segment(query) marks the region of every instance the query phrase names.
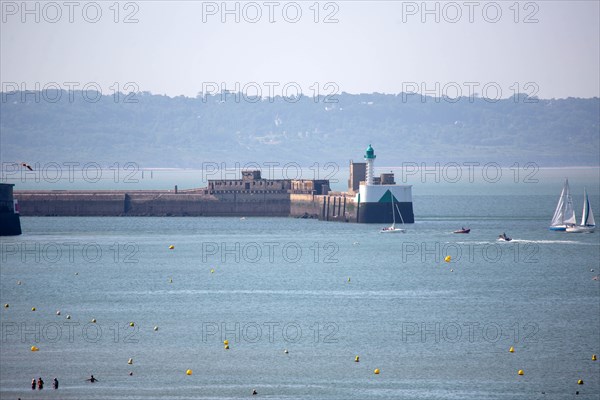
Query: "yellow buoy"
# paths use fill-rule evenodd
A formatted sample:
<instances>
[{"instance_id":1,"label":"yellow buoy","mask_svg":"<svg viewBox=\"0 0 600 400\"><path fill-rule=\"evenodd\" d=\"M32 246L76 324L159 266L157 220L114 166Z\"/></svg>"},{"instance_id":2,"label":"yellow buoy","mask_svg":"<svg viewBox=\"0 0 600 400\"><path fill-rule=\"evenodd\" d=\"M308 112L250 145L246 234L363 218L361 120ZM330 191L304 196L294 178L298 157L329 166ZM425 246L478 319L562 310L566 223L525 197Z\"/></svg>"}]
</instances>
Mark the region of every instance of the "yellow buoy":
<instances>
[{"instance_id":1,"label":"yellow buoy","mask_svg":"<svg viewBox=\"0 0 600 400\"><path fill-rule=\"evenodd\" d=\"M33 307L32 306L31 311L36 311L36 309L37 308Z\"/></svg>"},{"instance_id":2,"label":"yellow buoy","mask_svg":"<svg viewBox=\"0 0 600 400\"><path fill-rule=\"evenodd\" d=\"M229 348L229 345L225 345L224 348L226 350L230 349Z\"/></svg>"},{"instance_id":3,"label":"yellow buoy","mask_svg":"<svg viewBox=\"0 0 600 400\"><path fill-rule=\"evenodd\" d=\"M445 257L444 260L446 262L450 262L451 260L451 256L449 255Z\"/></svg>"},{"instance_id":4,"label":"yellow buoy","mask_svg":"<svg viewBox=\"0 0 600 400\"><path fill-rule=\"evenodd\" d=\"M91 320L92 323L96 323L97 322L95 318Z\"/></svg>"},{"instance_id":5,"label":"yellow buoy","mask_svg":"<svg viewBox=\"0 0 600 400\"><path fill-rule=\"evenodd\" d=\"M380 374L380 370L378 368L374 370L374 374Z\"/></svg>"},{"instance_id":6,"label":"yellow buoy","mask_svg":"<svg viewBox=\"0 0 600 400\"><path fill-rule=\"evenodd\" d=\"M39 348L35 346L31 346L31 350L32 352L36 352L39 351Z\"/></svg>"},{"instance_id":7,"label":"yellow buoy","mask_svg":"<svg viewBox=\"0 0 600 400\"><path fill-rule=\"evenodd\" d=\"M186 375L192 375L192 373L193 373L191 369L187 369L189 370L186 370Z\"/></svg>"},{"instance_id":8,"label":"yellow buoy","mask_svg":"<svg viewBox=\"0 0 600 400\"><path fill-rule=\"evenodd\" d=\"M523 370L519 370L518 373L518 375L524 375L524 371Z\"/></svg>"},{"instance_id":9,"label":"yellow buoy","mask_svg":"<svg viewBox=\"0 0 600 400\"><path fill-rule=\"evenodd\" d=\"M213 270L212 268L210 271L211 274L215 272L214 268Z\"/></svg>"},{"instance_id":10,"label":"yellow buoy","mask_svg":"<svg viewBox=\"0 0 600 400\"><path fill-rule=\"evenodd\" d=\"M584 384L583 380L579 379L577 383L579 385L583 385Z\"/></svg>"},{"instance_id":11,"label":"yellow buoy","mask_svg":"<svg viewBox=\"0 0 600 400\"><path fill-rule=\"evenodd\" d=\"M170 250L171 248L171 250L175 248L175 246L174 245L170 245L169 248Z\"/></svg>"},{"instance_id":12,"label":"yellow buoy","mask_svg":"<svg viewBox=\"0 0 600 400\"><path fill-rule=\"evenodd\" d=\"M230 344L229 343L228 340L224 340L223 344L226 345Z\"/></svg>"},{"instance_id":13,"label":"yellow buoy","mask_svg":"<svg viewBox=\"0 0 600 400\"><path fill-rule=\"evenodd\" d=\"M173 283L173 281L171 277L169 280L169 283Z\"/></svg>"},{"instance_id":14,"label":"yellow buoy","mask_svg":"<svg viewBox=\"0 0 600 400\"><path fill-rule=\"evenodd\" d=\"M511 353L514 353L514 348L511 346L509 349L510 354Z\"/></svg>"},{"instance_id":15,"label":"yellow buoy","mask_svg":"<svg viewBox=\"0 0 600 400\"><path fill-rule=\"evenodd\" d=\"M130 365L134 364L133 363L133 360L134 359L130 358L127 363Z\"/></svg>"},{"instance_id":16,"label":"yellow buoy","mask_svg":"<svg viewBox=\"0 0 600 400\"><path fill-rule=\"evenodd\" d=\"M134 322L130 322L129 325L130 327L134 327L135 323L134 325Z\"/></svg>"},{"instance_id":17,"label":"yellow buoy","mask_svg":"<svg viewBox=\"0 0 600 400\"><path fill-rule=\"evenodd\" d=\"M355 362L359 362L359 356L357 356L359 355L355 356Z\"/></svg>"},{"instance_id":18,"label":"yellow buoy","mask_svg":"<svg viewBox=\"0 0 600 400\"><path fill-rule=\"evenodd\" d=\"M9 304L7 302L4 306L5 308L9 308Z\"/></svg>"},{"instance_id":19,"label":"yellow buoy","mask_svg":"<svg viewBox=\"0 0 600 400\"><path fill-rule=\"evenodd\" d=\"M596 354L593 354L592 357L592 361L596 361L597 359L597 358Z\"/></svg>"},{"instance_id":20,"label":"yellow buoy","mask_svg":"<svg viewBox=\"0 0 600 400\"><path fill-rule=\"evenodd\" d=\"M347 282L349 283L351 281L350 277L348 277Z\"/></svg>"}]
</instances>

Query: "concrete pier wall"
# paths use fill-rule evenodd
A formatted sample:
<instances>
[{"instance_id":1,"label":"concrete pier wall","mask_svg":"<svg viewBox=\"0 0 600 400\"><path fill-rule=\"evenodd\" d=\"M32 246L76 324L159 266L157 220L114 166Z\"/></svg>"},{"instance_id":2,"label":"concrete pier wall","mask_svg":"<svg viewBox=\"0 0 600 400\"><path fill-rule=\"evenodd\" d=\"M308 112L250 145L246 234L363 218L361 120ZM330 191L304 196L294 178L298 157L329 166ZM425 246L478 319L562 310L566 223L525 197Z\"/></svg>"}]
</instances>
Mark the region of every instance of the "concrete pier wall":
<instances>
[{"instance_id":1,"label":"concrete pier wall","mask_svg":"<svg viewBox=\"0 0 600 400\"><path fill-rule=\"evenodd\" d=\"M307 216L313 218L317 218L321 220L331 221L356 222L356 208L352 197L334 194L329 195L290 194L291 204L291 208L290 215L296 217Z\"/></svg>"},{"instance_id":2,"label":"concrete pier wall","mask_svg":"<svg viewBox=\"0 0 600 400\"><path fill-rule=\"evenodd\" d=\"M107 191L103 192L83 191L22 191L14 193L19 202L22 216L290 216L290 199L288 193L226 193L215 195L197 193L177 193L169 191Z\"/></svg>"},{"instance_id":3,"label":"concrete pier wall","mask_svg":"<svg viewBox=\"0 0 600 400\"><path fill-rule=\"evenodd\" d=\"M322 198L326 196L319 195L305 194L290 194L290 211L289 215L293 217L301 217L318 218L321 213Z\"/></svg>"},{"instance_id":4,"label":"concrete pier wall","mask_svg":"<svg viewBox=\"0 0 600 400\"><path fill-rule=\"evenodd\" d=\"M186 192L164 191L15 191L14 196L19 202L21 215L26 216L241 216L258 216L297 217L312 218L329 221L356 222L356 208L353 197L338 193L327 195L297 194L289 193L232 192L212 194L199 190Z\"/></svg>"},{"instance_id":5,"label":"concrete pier wall","mask_svg":"<svg viewBox=\"0 0 600 400\"><path fill-rule=\"evenodd\" d=\"M83 193L67 192L59 192L55 193L45 192L39 192L31 193L15 191L15 198L19 201L20 211L23 216L114 216L123 215L124 211L125 193L95 193L87 192Z\"/></svg>"}]
</instances>

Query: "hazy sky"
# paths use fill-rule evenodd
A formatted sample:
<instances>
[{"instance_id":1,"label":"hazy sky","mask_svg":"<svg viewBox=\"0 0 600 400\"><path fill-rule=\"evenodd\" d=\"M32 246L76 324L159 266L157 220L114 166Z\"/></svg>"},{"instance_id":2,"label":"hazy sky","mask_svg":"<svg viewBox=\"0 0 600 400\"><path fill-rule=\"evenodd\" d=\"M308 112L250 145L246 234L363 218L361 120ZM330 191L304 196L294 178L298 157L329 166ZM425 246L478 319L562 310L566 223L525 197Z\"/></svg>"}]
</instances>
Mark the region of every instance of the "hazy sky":
<instances>
[{"instance_id":1,"label":"hazy sky","mask_svg":"<svg viewBox=\"0 0 600 400\"><path fill-rule=\"evenodd\" d=\"M157 1L115 2L27 2L26 11L20 2L2 1L0 74L4 91L11 90L13 83L26 82L26 89L35 89L36 81L41 88L53 82L63 89L94 82L106 95L132 81L138 89L158 94L195 96L199 91L216 91L214 83L225 82L228 89L245 88L250 93L287 95L298 89L307 94L393 92L426 90L432 94L467 95L472 91L492 97L507 97L518 91L547 98L600 96L599 70L600 9L598 1L569 2L565 1L508 2L468 1L446 2L369 2L363 1L305 2L269 1L245 2Z\"/></svg>"}]
</instances>

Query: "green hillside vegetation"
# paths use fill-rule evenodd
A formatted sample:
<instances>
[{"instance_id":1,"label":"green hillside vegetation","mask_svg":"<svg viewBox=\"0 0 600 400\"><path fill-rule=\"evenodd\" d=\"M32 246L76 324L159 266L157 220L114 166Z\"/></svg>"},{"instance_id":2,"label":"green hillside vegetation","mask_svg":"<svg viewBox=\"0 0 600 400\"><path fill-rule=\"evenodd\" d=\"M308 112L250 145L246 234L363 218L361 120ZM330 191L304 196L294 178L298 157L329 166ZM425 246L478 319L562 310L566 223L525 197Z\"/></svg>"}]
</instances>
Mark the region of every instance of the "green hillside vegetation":
<instances>
[{"instance_id":1,"label":"green hillside vegetation","mask_svg":"<svg viewBox=\"0 0 600 400\"><path fill-rule=\"evenodd\" d=\"M399 165L403 162L497 162L507 165L517 162L535 162L542 166L600 165L600 99L532 99L522 96L491 102L481 98L452 100L427 97L384 94L339 94L332 104L322 97L315 99L304 96L293 100L278 97L270 99L236 99L234 94L220 94L198 98L171 97L143 92L131 97L135 103L126 103L124 95L116 102L112 95L104 95L95 103L84 100L80 92L72 93L75 101L69 101L69 93L63 92L59 102L48 102L38 92L39 102L31 92L23 99L20 93L3 93L0 107L1 151L2 162L28 161L35 162L94 161L106 165L116 162L132 161L146 167L181 167L198 168L205 162L295 161L305 165L328 161L346 164L349 158L360 159L365 146L370 142L377 149L378 159L385 159L385 165ZM46 98L55 98L57 94L45 94Z\"/></svg>"}]
</instances>

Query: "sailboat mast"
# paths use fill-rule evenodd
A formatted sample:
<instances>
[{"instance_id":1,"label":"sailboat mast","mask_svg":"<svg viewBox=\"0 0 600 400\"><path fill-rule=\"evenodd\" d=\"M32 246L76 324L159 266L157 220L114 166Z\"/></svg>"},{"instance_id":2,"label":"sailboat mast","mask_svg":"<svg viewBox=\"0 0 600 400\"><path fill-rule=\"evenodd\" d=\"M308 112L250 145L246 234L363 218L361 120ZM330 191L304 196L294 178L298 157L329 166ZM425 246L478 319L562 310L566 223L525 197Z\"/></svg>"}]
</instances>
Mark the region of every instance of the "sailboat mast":
<instances>
[{"instance_id":1,"label":"sailboat mast","mask_svg":"<svg viewBox=\"0 0 600 400\"><path fill-rule=\"evenodd\" d=\"M393 225L391 226L395 227L395 218L394 201L394 197L392 193L390 191L391 197L392 214L393 218Z\"/></svg>"},{"instance_id":2,"label":"sailboat mast","mask_svg":"<svg viewBox=\"0 0 600 400\"><path fill-rule=\"evenodd\" d=\"M576 225L576 219L572 201L572 197L570 193L570 189L568 183L568 178L565 183L566 191L565 207L563 217L563 223L567 225Z\"/></svg>"}]
</instances>

